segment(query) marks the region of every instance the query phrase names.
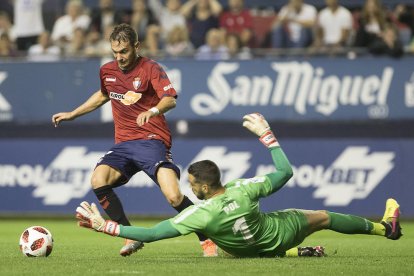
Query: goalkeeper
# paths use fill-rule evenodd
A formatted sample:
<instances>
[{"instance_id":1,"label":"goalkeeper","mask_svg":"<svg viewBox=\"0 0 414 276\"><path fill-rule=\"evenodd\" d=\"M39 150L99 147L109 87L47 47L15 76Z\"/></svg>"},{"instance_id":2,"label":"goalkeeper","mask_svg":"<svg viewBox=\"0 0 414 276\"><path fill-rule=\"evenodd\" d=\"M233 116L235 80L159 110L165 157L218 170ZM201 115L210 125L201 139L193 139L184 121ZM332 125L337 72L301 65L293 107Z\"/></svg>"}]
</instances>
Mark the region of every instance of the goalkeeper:
<instances>
[{"instance_id":1,"label":"goalkeeper","mask_svg":"<svg viewBox=\"0 0 414 276\"><path fill-rule=\"evenodd\" d=\"M277 172L248 179L237 179L222 186L220 179L220 172L216 164L209 160L205 160L193 163L188 167L189 179L192 190L198 198L205 201L198 205L190 206L173 218L163 221L151 228L118 225L116 222L102 219L94 202L90 205L83 201L77 210L78 225L111 235L146 242L151 242L196 232L202 233L208 237L224 251L236 257L268 257L283 256L292 252L292 248L298 252L297 246L302 243L305 238L316 231L327 229L346 234L363 234L384 236L393 240L399 239L402 234L399 222L399 204L393 199L387 199L385 215L379 224L357 216L335 213L323 210L319 211L292 209L263 214L259 209L259 199L271 195L280 189L293 175L291 166L288 160L264 117L259 114L255 113L244 116L243 126L260 137L259 140L269 149ZM316 255L319 247L315 247L311 254ZM313 248L299 248L299 255L303 249Z\"/></svg>"}]
</instances>

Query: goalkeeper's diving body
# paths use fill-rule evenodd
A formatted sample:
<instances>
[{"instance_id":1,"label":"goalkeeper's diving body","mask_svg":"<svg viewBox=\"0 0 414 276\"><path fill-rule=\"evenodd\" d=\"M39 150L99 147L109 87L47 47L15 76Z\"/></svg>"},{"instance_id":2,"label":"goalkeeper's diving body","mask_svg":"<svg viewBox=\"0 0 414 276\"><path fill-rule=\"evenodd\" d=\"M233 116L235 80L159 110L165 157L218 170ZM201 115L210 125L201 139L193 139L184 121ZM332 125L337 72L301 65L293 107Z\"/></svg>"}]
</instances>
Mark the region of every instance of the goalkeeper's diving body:
<instances>
[{"instance_id":1,"label":"goalkeeper's diving body","mask_svg":"<svg viewBox=\"0 0 414 276\"><path fill-rule=\"evenodd\" d=\"M209 160L205 160L193 163L188 167L189 179L192 190L197 197L205 201L198 205L190 206L171 219L165 220L150 228L120 225L115 222L103 219L100 215L96 205L84 202L76 209L78 225L111 235L146 242L151 242L196 232L202 233L211 239L225 252L236 257L269 257L284 256L301 244L306 237L315 232L326 229L345 234L362 234L383 236L389 239L396 240L402 236L399 220L400 211L398 203L393 199L387 199L385 213L381 222L375 223L361 217L351 215L335 213L323 210L309 210L291 209L267 213L259 212L259 199L270 195L281 189L293 175L292 169L288 160L264 117L256 113L244 116L243 126L258 136L260 141L269 149L276 171L272 173L248 179L237 179L222 186L220 179L220 171L216 164Z\"/></svg>"}]
</instances>

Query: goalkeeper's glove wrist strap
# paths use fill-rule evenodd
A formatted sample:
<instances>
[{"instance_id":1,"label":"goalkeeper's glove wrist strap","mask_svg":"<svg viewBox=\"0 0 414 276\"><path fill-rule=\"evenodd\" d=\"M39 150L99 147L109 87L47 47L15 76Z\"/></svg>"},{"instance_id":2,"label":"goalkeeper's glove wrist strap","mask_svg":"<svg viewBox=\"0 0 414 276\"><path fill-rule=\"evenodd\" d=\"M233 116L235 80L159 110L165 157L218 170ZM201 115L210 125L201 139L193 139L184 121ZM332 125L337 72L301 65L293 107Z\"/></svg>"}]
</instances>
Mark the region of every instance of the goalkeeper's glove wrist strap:
<instances>
[{"instance_id":1,"label":"goalkeeper's glove wrist strap","mask_svg":"<svg viewBox=\"0 0 414 276\"><path fill-rule=\"evenodd\" d=\"M118 236L120 232L120 227L118 223L114 221L108 220L106 220L104 226L103 232L106 234L113 236Z\"/></svg>"},{"instance_id":2,"label":"goalkeeper's glove wrist strap","mask_svg":"<svg viewBox=\"0 0 414 276\"><path fill-rule=\"evenodd\" d=\"M269 148L271 147L275 147L279 146L279 144L276 138L271 130L270 129L268 130L260 136L259 140L267 147Z\"/></svg>"}]
</instances>

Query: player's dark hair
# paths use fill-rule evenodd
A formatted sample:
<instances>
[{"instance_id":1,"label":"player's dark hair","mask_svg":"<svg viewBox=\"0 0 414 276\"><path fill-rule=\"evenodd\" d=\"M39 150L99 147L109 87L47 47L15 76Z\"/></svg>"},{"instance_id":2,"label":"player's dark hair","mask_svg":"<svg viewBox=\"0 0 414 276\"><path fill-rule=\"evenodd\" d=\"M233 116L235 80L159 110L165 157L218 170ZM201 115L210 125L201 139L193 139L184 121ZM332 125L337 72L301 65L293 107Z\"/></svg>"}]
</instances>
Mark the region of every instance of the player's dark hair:
<instances>
[{"instance_id":1,"label":"player's dark hair","mask_svg":"<svg viewBox=\"0 0 414 276\"><path fill-rule=\"evenodd\" d=\"M220 180L221 176L220 171L217 165L213 162L209 160L203 160L194 163L190 165L188 169L188 173L194 176L196 181L199 183L207 184L211 187L216 188L221 187L221 182Z\"/></svg>"},{"instance_id":2,"label":"player's dark hair","mask_svg":"<svg viewBox=\"0 0 414 276\"><path fill-rule=\"evenodd\" d=\"M138 41L138 36L136 32L130 25L124 23L119 25L115 26L110 36L110 41L127 42L132 46L136 46L135 45Z\"/></svg>"}]
</instances>

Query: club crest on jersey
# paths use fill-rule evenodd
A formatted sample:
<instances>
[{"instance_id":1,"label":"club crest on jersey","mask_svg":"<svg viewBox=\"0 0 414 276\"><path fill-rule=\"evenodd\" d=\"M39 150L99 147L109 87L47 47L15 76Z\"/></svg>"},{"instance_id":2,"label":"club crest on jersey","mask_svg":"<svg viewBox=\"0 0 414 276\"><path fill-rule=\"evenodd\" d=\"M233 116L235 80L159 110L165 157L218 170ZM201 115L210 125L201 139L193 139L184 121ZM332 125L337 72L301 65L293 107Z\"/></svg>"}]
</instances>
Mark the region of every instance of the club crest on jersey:
<instances>
[{"instance_id":1,"label":"club crest on jersey","mask_svg":"<svg viewBox=\"0 0 414 276\"><path fill-rule=\"evenodd\" d=\"M133 86L136 90L140 87L141 83L141 81L139 77L135 77L133 82Z\"/></svg>"}]
</instances>

